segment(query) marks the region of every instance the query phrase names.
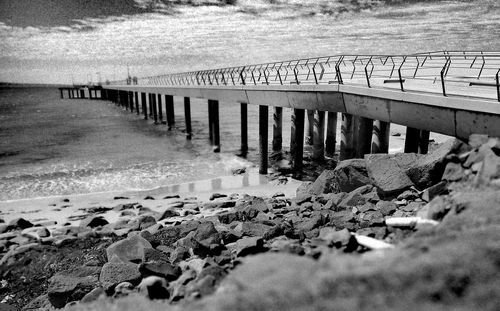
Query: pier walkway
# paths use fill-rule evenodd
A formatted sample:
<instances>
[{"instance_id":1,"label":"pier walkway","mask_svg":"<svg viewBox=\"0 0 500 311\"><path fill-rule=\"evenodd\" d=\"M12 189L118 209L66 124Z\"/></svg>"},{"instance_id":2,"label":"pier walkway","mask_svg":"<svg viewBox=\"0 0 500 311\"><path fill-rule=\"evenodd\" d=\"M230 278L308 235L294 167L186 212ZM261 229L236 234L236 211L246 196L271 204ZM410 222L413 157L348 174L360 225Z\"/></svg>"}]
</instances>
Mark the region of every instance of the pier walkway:
<instances>
[{"instance_id":1,"label":"pier walkway","mask_svg":"<svg viewBox=\"0 0 500 311\"><path fill-rule=\"evenodd\" d=\"M406 126L405 152L427 153L429 132L435 132L467 140L470 134L477 133L500 137L500 52L458 51L441 51L405 55L341 55L284 61L278 62L154 76L113 82L99 90L99 98L109 99L128 107L133 112L144 114L144 118L152 117L156 123L171 124L174 111L174 96L184 97L184 101L187 132L190 138L190 98L203 98L208 100L209 134L215 151L220 150L219 127L219 101L239 103L241 107L241 149L244 154L247 150L247 104L259 105L260 173L267 173L269 106L273 107L274 120L272 150L281 151L282 108L293 108L291 124L292 128L292 139L290 149L295 170L301 171L304 136L306 143L313 144L313 159L322 160L326 154L331 156L335 151L336 124L338 120L342 123L340 150L340 159L360 157L368 153L388 152L390 123L394 123ZM163 122L162 95L165 100L166 122Z\"/></svg>"}]
</instances>

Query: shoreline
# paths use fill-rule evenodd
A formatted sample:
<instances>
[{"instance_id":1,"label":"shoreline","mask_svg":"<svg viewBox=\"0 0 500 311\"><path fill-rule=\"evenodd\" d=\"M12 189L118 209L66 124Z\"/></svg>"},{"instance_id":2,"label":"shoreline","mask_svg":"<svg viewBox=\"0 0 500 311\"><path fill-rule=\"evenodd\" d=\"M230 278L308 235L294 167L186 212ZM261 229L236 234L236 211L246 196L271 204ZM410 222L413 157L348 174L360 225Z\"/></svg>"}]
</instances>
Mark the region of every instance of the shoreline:
<instances>
[{"instance_id":1,"label":"shoreline","mask_svg":"<svg viewBox=\"0 0 500 311\"><path fill-rule=\"evenodd\" d=\"M98 206L112 207L121 204L136 203L151 207L158 212L167 207L175 200L161 199L166 196L178 196L182 199L195 197L197 202L208 202L211 195L215 193L224 194L228 196L235 193L241 195L246 194L256 196L269 197L279 191L289 197L294 197L296 190L302 182L291 178L286 178L286 183L277 179L272 180L266 175L259 175L256 170L251 170L239 175L228 175L215 178L168 185L150 189L129 190L121 191L108 191L91 193L50 196L0 201L0 217L7 223L16 218L23 218L36 224L56 220L57 224L49 226L49 230L61 227L68 222L72 225L78 225L79 221L67 220L72 216L77 216L79 211ZM108 212L103 215L110 223L117 220L117 215L110 216ZM155 197L155 200L143 200L148 197ZM129 199L113 199L116 197L126 197Z\"/></svg>"}]
</instances>

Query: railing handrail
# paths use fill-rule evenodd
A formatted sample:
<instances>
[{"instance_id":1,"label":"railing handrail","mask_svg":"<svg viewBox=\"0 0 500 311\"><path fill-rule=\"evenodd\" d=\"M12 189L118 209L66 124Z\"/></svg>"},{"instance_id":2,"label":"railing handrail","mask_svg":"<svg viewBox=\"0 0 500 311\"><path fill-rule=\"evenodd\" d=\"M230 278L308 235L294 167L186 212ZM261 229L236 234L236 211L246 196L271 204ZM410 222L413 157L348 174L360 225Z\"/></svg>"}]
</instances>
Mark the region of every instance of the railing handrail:
<instances>
[{"instance_id":1,"label":"railing handrail","mask_svg":"<svg viewBox=\"0 0 500 311\"><path fill-rule=\"evenodd\" d=\"M434 84L438 78L441 82L443 96L447 95L445 88L445 81L449 76L453 82L462 79L488 80L497 81L496 77L500 68L500 52L494 51L431 51L411 54L347 54L288 60L249 65L185 72L151 76L135 79L129 79L110 82L114 85L121 84L158 85L172 86L193 85L203 86L218 85L236 85L263 84L267 85L286 84L330 84L335 83L342 84L349 80L363 79L370 89L374 79L393 79L396 73L400 84L401 91L405 91L404 82L409 79L420 80L432 80Z\"/></svg>"}]
</instances>

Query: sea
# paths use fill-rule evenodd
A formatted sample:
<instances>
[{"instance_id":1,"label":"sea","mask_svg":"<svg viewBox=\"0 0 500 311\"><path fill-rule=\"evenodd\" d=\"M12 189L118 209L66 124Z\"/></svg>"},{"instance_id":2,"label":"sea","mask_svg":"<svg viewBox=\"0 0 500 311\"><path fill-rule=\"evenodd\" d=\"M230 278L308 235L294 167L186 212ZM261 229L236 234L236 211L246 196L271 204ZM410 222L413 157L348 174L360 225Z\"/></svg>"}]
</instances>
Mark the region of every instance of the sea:
<instances>
[{"instance_id":1,"label":"sea","mask_svg":"<svg viewBox=\"0 0 500 311\"><path fill-rule=\"evenodd\" d=\"M122 79L128 75L143 76L325 55L364 53L387 53L400 54L420 51L455 50L500 51L500 2L496 0L449 1L303 0L178 1L90 0L0 0L0 82L56 84L91 83ZM249 105L249 155L245 158L239 157L240 141L239 104L221 102L220 111L222 153L214 153L208 139L207 103L203 100L192 99L193 140L186 139L182 99L175 98L176 125L171 131L164 125L156 125L109 102L60 98L56 87L15 87L3 85L0 89L0 201L52 196L124 190L140 190L231 175L234 169L245 167L253 173L258 157L258 107ZM391 130L391 152L402 151L404 128L394 124ZM289 144L290 111L285 108L283 142L286 149ZM433 133L431 138L439 143L447 138Z\"/></svg>"}]
</instances>

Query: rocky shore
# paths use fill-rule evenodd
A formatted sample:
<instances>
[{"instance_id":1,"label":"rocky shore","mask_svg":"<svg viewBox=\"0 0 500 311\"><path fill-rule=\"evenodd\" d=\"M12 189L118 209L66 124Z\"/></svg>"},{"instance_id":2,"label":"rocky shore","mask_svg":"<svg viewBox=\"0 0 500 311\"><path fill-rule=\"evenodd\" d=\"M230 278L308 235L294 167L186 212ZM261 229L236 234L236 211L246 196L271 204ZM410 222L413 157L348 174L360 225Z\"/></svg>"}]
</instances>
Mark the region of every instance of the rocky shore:
<instances>
[{"instance_id":1,"label":"rocky shore","mask_svg":"<svg viewBox=\"0 0 500 311\"><path fill-rule=\"evenodd\" d=\"M442 144L429 154L371 154L362 159L343 160L334 169L326 170L313 182L303 182L294 198L278 193L268 197L213 193L209 200L203 202L193 197L145 197L138 203L124 197L116 197L112 205L89 208L79 224L51 228L49 223L35 225L21 218L0 224L0 310L51 310L64 307L74 310L351 310L435 310L444 308L458 310L496 310L500 302L498 291L500 285L500 139L473 134L467 144L454 139ZM147 206L159 200L168 200L168 206L159 212ZM112 211L120 216L110 223L103 214Z\"/></svg>"}]
</instances>

